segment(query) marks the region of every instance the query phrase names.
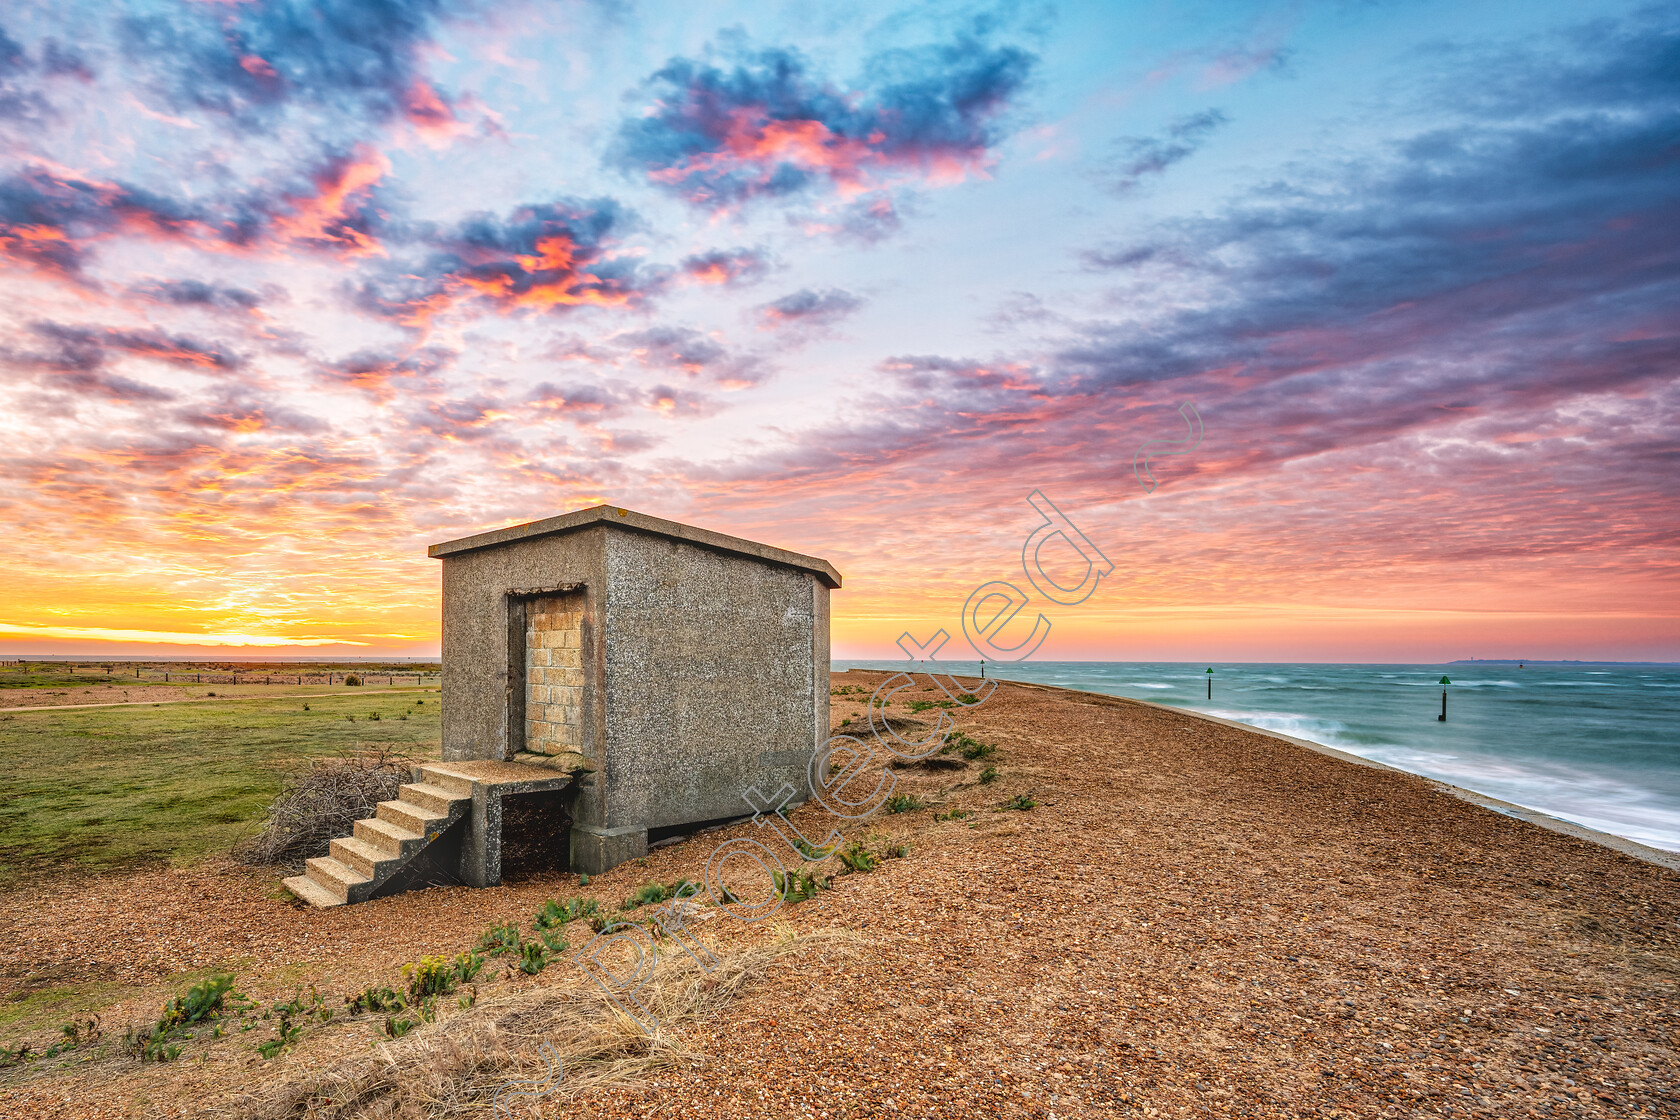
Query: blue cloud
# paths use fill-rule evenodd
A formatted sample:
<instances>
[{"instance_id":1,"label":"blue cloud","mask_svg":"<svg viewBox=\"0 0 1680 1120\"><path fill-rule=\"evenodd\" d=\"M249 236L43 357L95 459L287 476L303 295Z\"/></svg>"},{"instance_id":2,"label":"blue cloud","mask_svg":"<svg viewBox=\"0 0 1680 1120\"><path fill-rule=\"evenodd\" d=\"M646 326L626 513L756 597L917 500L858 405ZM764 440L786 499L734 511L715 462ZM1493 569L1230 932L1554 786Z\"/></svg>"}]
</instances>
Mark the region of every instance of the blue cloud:
<instances>
[{"instance_id":1,"label":"blue cloud","mask_svg":"<svg viewBox=\"0 0 1680 1120\"><path fill-rule=\"evenodd\" d=\"M737 50L728 66L675 57L645 83L651 111L622 121L608 161L706 209L723 209L752 199L839 190L852 194L899 180L945 180L980 168L1006 131L1001 115L1028 80L1036 59L1022 49L962 38L945 45L879 53L868 60L855 91L843 91L813 69L807 58L792 49Z\"/></svg>"}]
</instances>

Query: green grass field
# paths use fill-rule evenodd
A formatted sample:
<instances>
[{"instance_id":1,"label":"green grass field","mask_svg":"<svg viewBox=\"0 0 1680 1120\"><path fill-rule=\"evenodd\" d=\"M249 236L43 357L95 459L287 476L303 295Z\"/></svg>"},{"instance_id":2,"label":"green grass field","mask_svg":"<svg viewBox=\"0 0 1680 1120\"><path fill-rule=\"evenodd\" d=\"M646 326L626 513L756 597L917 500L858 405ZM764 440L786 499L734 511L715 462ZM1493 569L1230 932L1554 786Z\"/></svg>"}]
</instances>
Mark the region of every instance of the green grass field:
<instances>
[{"instance_id":1,"label":"green grass field","mask_svg":"<svg viewBox=\"0 0 1680 1120\"><path fill-rule=\"evenodd\" d=\"M200 701L60 711L0 712L0 889L52 869L104 874L156 863L184 864L225 852L241 837L255 830L288 771L315 757L379 745L417 759L436 759L440 749L439 698L436 689L339 689L304 697Z\"/></svg>"}]
</instances>

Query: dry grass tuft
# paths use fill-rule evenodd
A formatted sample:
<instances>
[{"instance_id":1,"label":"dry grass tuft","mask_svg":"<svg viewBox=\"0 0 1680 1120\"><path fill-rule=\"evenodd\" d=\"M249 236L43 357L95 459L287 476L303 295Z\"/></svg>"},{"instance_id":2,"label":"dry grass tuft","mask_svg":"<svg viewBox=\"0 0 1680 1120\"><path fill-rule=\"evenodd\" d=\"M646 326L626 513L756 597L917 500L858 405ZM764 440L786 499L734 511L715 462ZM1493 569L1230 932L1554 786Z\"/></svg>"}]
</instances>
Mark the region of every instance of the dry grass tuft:
<instances>
[{"instance_id":1,"label":"dry grass tuft","mask_svg":"<svg viewBox=\"0 0 1680 1120\"><path fill-rule=\"evenodd\" d=\"M763 981L773 963L789 955L824 949L851 952L864 940L850 930L827 929L800 936L784 935L773 944L725 954L709 973L669 942L651 980L636 994L658 1022L655 1034L648 1036L593 984L535 990L486 1001L399 1041L381 1045L373 1055L342 1062L267 1085L232 1102L235 1114L255 1120L412 1120L491 1115L497 1094L514 1082L540 1086L548 1077L547 1054L558 1058L563 1073L550 1092L502 1099L503 1115L537 1117L540 1109L607 1085L636 1079L687 1056L677 1036L684 1025L719 1014L746 989Z\"/></svg>"},{"instance_id":2,"label":"dry grass tuft","mask_svg":"<svg viewBox=\"0 0 1680 1120\"><path fill-rule=\"evenodd\" d=\"M279 864L300 865L307 858L326 855L332 839L349 835L354 821L374 815L379 801L396 799L410 776L410 760L381 747L366 751L312 760L307 767L290 775L270 809L269 817L257 835L236 847L236 858L247 864L266 866Z\"/></svg>"}]
</instances>

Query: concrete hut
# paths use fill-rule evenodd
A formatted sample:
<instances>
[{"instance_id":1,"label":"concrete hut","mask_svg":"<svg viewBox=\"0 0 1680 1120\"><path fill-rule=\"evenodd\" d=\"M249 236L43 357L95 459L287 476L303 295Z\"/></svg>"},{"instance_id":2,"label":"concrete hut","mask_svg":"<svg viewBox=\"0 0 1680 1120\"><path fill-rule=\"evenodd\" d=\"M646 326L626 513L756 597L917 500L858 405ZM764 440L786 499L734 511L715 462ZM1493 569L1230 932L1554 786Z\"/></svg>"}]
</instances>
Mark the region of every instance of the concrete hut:
<instances>
[{"instance_id":1,"label":"concrete hut","mask_svg":"<svg viewBox=\"0 0 1680 1120\"><path fill-rule=\"evenodd\" d=\"M558 793L570 802L570 869L594 874L646 853L650 841L751 812L742 794L754 786L771 798L787 783L797 804L808 796L807 764L829 721L829 591L840 587L840 575L824 560L615 507L600 506L431 546L428 554L443 561L443 764L426 766L397 802L381 802L379 814L287 885L317 906L353 902L445 878L482 886L500 882L503 798L524 793Z\"/></svg>"}]
</instances>

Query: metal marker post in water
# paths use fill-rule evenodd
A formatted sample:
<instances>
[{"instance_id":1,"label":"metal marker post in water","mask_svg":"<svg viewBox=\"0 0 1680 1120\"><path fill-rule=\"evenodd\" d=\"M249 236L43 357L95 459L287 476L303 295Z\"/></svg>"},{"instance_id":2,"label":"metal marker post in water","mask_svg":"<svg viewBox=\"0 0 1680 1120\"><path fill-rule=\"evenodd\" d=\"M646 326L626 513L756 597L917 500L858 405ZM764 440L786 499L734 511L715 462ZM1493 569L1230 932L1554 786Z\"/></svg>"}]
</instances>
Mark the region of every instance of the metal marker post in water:
<instances>
[{"instance_id":1,"label":"metal marker post in water","mask_svg":"<svg viewBox=\"0 0 1680 1120\"><path fill-rule=\"evenodd\" d=\"M1207 676L1207 697L1211 702L1211 694L1213 679L1212 675L1213 671L1211 667L1206 670Z\"/></svg>"},{"instance_id":2,"label":"metal marker post in water","mask_svg":"<svg viewBox=\"0 0 1680 1120\"><path fill-rule=\"evenodd\" d=\"M1438 717L1438 721L1446 722L1447 716L1446 712L1447 706L1447 690L1443 688L1442 693L1442 701L1441 713ZM1451 683L1448 677L1444 675L1441 679L1439 683L1444 686L1448 685Z\"/></svg>"}]
</instances>

